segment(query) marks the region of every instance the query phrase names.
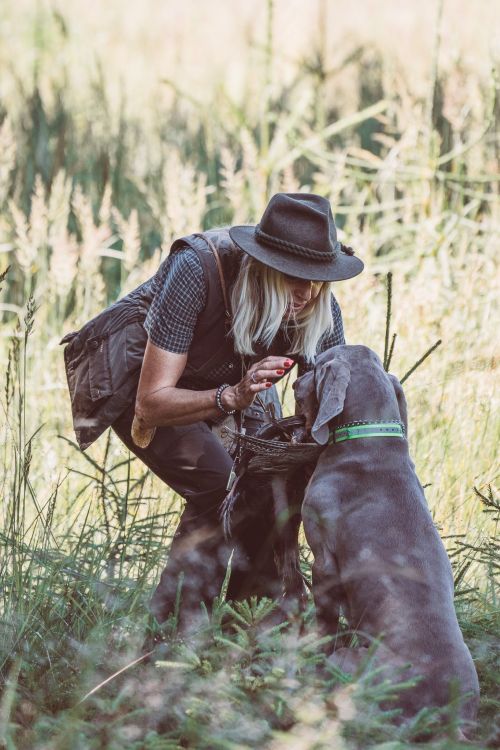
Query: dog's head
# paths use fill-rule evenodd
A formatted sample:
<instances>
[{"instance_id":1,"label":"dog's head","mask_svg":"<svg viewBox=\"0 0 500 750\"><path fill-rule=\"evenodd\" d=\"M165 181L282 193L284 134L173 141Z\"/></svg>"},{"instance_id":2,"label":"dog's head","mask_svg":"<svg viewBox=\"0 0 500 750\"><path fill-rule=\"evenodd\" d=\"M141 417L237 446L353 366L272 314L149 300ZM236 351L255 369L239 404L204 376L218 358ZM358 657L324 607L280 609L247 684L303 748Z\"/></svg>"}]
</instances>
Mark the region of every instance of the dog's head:
<instances>
[{"instance_id":1,"label":"dog's head","mask_svg":"<svg viewBox=\"0 0 500 750\"><path fill-rule=\"evenodd\" d=\"M395 393L399 410L399 416L408 431L406 402L401 384L395 376L385 372L379 357L368 347L361 345L349 346L341 345L330 348L317 357L314 369L301 377L293 384L298 410L306 419L306 426L315 441L321 445L326 445L329 435L329 423L344 410L351 411L352 404L346 402L347 388L351 382L354 388L353 395L366 394L356 405L356 412L362 414L355 419L391 419L398 415L388 411L391 395ZM368 393L371 395L368 403L365 399Z\"/></svg>"},{"instance_id":2,"label":"dog's head","mask_svg":"<svg viewBox=\"0 0 500 750\"><path fill-rule=\"evenodd\" d=\"M306 426L315 441L321 445L326 445L329 435L328 423L343 411L347 388L350 381L351 373L348 361L339 354L332 355L332 350L328 350L330 357L324 360L324 354L319 358L315 369L300 377L294 384L295 397L299 411L306 418Z\"/></svg>"}]
</instances>

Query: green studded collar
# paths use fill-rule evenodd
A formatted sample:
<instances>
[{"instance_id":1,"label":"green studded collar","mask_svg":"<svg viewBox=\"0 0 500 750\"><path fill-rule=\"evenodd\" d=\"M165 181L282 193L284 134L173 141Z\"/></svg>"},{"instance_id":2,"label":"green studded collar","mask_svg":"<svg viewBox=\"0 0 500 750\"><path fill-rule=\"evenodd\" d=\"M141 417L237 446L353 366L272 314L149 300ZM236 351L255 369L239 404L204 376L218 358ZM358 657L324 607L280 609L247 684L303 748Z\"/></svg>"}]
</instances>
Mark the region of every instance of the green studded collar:
<instances>
[{"instance_id":1,"label":"green studded collar","mask_svg":"<svg viewBox=\"0 0 500 750\"><path fill-rule=\"evenodd\" d=\"M388 437L405 438L404 426L401 422L394 420L368 422L358 421L344 424L330 431L328 444L330 445L354 439L376 437Z\"/></svg>"}]
</instances>

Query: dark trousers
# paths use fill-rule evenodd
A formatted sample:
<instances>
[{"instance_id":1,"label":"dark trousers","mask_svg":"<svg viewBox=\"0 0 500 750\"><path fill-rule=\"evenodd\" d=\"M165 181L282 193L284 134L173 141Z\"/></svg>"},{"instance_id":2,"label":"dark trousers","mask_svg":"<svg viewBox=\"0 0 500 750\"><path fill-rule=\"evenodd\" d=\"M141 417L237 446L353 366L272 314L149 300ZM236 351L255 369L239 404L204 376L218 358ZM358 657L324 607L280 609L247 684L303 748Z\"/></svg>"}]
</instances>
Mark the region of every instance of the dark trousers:
<instances>
[{"instance_id":1,"label":"dark trousers","mask_svg":"<svg viewBox=\"0 0 500 750\"><path fill-rule=\"evenodd\" d=\"M181 628L189 627L200 613L200 602L204 602L210 610L211 601L219 595L231 559L231 573L227 595L229 599L245 598L253 594L272 597L278 595L281 585L274 558L272 497L263 497L260 489L254 502L247 500L244 508L240 510L229 541L225 540L219 516L220 505L226 494L226 488L233 460L205 421L183 426L158 427L151 443L146 449L138 448L131 439L131 428L134 412L133 403L112 426L123 443L166 484L185 499L186 503L170 548L168 560L151 601L151 610L161 624L174 612L178 601L178 623ZM276 394L269 394L268 399L279 405Z\"/></svg>"}]
</instances>

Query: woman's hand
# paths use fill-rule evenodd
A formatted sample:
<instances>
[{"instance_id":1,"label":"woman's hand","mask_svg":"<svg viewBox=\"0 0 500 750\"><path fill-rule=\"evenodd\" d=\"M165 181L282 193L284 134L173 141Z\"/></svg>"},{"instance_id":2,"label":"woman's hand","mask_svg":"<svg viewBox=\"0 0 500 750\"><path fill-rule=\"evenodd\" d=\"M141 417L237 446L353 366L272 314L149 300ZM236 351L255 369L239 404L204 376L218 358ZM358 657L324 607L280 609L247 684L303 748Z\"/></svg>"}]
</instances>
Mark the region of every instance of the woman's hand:
<instances>
[{"instance_id":1,"label":"woman's hand","mask_svg":"<svg viewBox=\"0 0 500 750\"><path fill-rule=\"evenodd\" d=\"M274 380L279 378L294 365L294 361L285 357L269 356L264 359L252 365L240 382L235 385L225 388L221 395L222 404L228 411L233 409L242 410L251 405L259 392L264 391L272 385Z\"/></svg>"}]
</instances>

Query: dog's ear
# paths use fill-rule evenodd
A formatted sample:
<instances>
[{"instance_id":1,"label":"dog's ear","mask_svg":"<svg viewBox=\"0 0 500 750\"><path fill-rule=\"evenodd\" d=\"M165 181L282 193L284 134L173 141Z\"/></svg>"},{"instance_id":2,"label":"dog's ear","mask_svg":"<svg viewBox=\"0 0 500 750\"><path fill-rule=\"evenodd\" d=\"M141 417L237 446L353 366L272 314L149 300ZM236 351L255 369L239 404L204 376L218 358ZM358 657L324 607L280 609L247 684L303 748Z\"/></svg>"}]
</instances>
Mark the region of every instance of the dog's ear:
<instances>
[{"instance_id":1,"label":"dog's ear","mask_svg":"<svg viewBox=\"0 0 500 750\"><path fill-rule=\"evenodd\" d=\"M295 381L293 386L298 413L304 416L306 420L306 429L310 431L318 410L318 403L316 397L314 369L306 373Z\"/></svg>"},{"instance_id":2,"label":"dog's ear","mask_svg":"<svg viewBox=\"0 0 500 750\"><path fill-rule=\"evenodd\" d=\"M396 376L390 373L387 373L390 379L394 389L396 396L400 413L400 417L405 429L405 435L408 439L408 415L407 404L404 392L401 384Z\"/></svg>"},{"instance_id":3,"label":"dog's ear","mask_svg":"<svg viewBox=\"0 0 500 750\"><path fill-rule=\"evenodd\" d=\"M316 394L319 405L317 416L312 428L311 433L315 441L324 446L328 441L329 434L328 423L343 410L347 387L350 381L351 372L347 361L341 357L335 357L316 369Z\"/></svg>"}]
</instances>

